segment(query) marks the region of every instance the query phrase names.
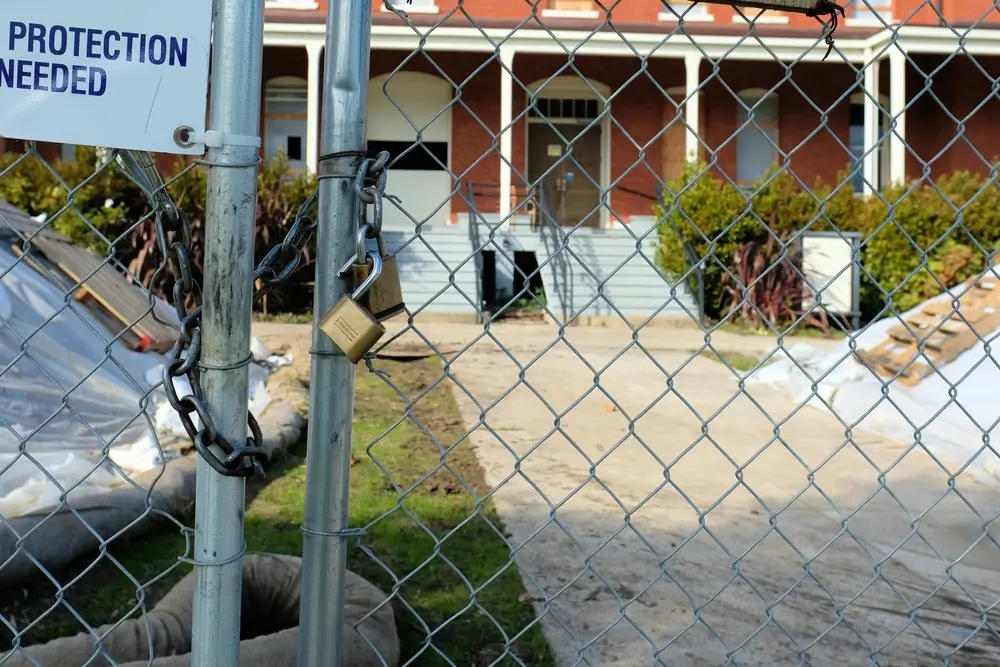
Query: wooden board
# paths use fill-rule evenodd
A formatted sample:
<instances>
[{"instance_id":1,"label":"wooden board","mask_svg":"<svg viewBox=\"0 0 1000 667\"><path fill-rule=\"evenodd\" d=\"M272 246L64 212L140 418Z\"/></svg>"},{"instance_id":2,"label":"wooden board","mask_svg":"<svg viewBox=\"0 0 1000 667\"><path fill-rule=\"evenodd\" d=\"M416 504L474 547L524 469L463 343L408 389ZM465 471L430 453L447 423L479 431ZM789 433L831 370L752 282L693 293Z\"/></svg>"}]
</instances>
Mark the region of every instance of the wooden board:
<instances>
[{"instance_id":1,"label":"wooden board","mask_svg":"<svg viewBox=\"0 0 1000 667\"><path fill-rule=\"evenodd\" d=\"M148 294L144 289L126 280L125 276L107 263L105 258L94 252L60 239L38 236L30 243L33 250L41 253L74 281L82 284L76 296L78 300L91 299L122 325L116 329L112 326L112 332L115 336L128 326L135 336L122 339L130 348L139 351L165 352L171 348L176 337L176 330L156 321L148 312L150 307Z\"/></svg>"},{"instance_id":2,"label":"wooden board","mask_svg":"<svg viewBox=\"0 0 1000 667\"><path fill-rule=\"evenodd\" d=\"M961 354L1000 327L1000 282L992 274L971 285L962 285L967 289L955 305L954 300L943 300L926 305L889 330L886 340L873 348L856 352L855 357L887 379L895 378L905 386L915 386L924 378L935 373L935 369L953 361Z\"/></svg>"}]
</instances>

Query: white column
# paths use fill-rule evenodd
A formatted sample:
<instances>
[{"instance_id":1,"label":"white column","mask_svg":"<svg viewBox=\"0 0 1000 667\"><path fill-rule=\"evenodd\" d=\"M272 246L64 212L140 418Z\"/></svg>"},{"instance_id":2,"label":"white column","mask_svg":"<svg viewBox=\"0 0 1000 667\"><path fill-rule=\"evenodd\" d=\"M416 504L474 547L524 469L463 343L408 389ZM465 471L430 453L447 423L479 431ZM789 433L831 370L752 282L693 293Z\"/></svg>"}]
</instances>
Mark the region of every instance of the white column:
<instances>
[{"instance_id":1,"label":"white column","mask_svg":"<svg viewBox=\"0 0 1000 667\"><path fill-rule=\"evenodd\" d=\"M890 111L895 123L895 129L890 137L890 179L893 184L902 184L905 180L906 149L905 151L906 129L905 107L906 103L906 56L898 47L891 50L889 55L890 67Z\"/></svg>"},{"instance_id":2,"label":"white column","mask_svg":"<svg viewBox=\"0 0 1000 667\"><path fill-rule=\"evenodd\" d=\"M864 194L871 194L874 188L878 188L882 186L879 180L880 153L882 149L878 147L879 131L881 124L879 75L880 71L880 62L877 58L869 60L871 53L866 59L864 75L864 88L865 92L864 107L864 142L863 175L865 179Z\"/></svg>"},{"instance_id":3,"label":"white column","mask_svg":"<svg viewBox=\"0 0 1000 667\"><path fill-rule=\"evenodd\" d=\"M307 100L306 161L308 169L315 174L318 169L320 124L320 98L322 90L322 83L320 72L323 44L317 42L307 44L308 65L307 84Z\"/></svg>"},{"instance_id":4,"label":"white column","mask_svg":"<svg viewBox=\"0 0 1000 667\"><path fill-rule=\"evenodd\" d=\"M512 130L510 126L512 122L513 90L513 76L514 50L508 46L501 46L499 50L500 62L502 66L500 86L500 125L501 133L499 142L501 159L499 178L499 212L502 220L511 214L512 178L512 171L510 165L513 161L512 138Z\"/></svg>"},{"instance_id":5,"label":"white column","mask_svg":"<svg viewBox=\"0 0 1000 667\"><path fill-rule=\"evenodd\" d=\"M684 57L686 77L686 99L684 117L687 128L685 144L685 154L688 161L697 160L700 153L699 149L700 119L700 67L703 57L699 54L689 54Z\"/></svg>"}]
</instances>

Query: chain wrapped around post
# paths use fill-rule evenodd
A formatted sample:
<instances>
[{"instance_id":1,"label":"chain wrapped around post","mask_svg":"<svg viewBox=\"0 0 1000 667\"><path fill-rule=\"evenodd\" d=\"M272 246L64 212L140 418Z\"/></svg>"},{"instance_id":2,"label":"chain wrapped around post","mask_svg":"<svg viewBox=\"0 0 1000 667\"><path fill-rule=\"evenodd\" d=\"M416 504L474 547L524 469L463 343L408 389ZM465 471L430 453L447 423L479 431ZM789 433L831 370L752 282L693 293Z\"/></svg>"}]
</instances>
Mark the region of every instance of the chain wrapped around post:
<instances>
[{"instance_id":1,"label":"chain wrapped around post","mask_svg":"<svg viewBox=\"0 0 1000 667\"><path fill-rule=\"evenodd\" d=\"M154 282L163 270L169 270L173 280L172 296L174 308L180 323L180 330L175 344L167 354L162 376L164 390L169 404L178 414L186 432L198 453L220 474L228 476L263 476L263 464L268 460L260 427L252 412L247 412L249 434L243 443L229 442L220 436L204 403L200 377L202 293L199 283L195 280L190 261L193 235L189 217L167 197L163 185L155 188L132 168L135 157L121 162L128 176L143 190L153 207L157 240L163 260L153 275ZM255 269L253 276L263 284L253 297L255 303L276 286L289 278L299 266L303 250L317 228L317 221L307 214L317 197L314 192L301 205L290 228L282 242L270 249ZM174 380L185 378L190 386L190 393L181 395ZM218 446L226 456L221 460L208 449L213 444ZM199 429L194 416L202 423Z\"/></svg>"},{"instance_id":2,"label":"chain wrapped around post","mask_svg":"<svg viewBox=\"0 0 1000 667\"><path fill-rule=\"evenodd\" d=\"M164 186L155 187L148 180L151 176L148 166L144 168L146 179L134 169L136 157L131 155L121 163L129 177L143 189L153 208L157 240L163 258L153 277L154 281L164 269L169 271L173 280L172 297L180 328L176 343L167 354L162 379L168 402L177 413L197 452L220 474L228 476L263 476L263 464L268 460L260 427L252 411L247 413L249 434L244 443L230 442L220 436L204 403L200 375L202 293L200 286L194 277L190 258L193 234L189 218L166 194ZM262 285L253 295L255 304L276 286L288 279L299 267L303 251L317 228L317 221L307 214L318 198L314 191L301 205L290 228L281 242L270 249L256 267L252 277ZM366 159L359 171L356 185L363 212L368 203L374 206L374 221L367 226L367 238L374 239L381 235L383 202L387 178L388 152L383 151L375 158ZM174 381L180 378L186 379L191 389L189 393L181 395ZM220 460L208 448L214 444L223 451L225 458ZM200 429L195 420L195 416L201 423Z\"/></svg>"}]
</instances>

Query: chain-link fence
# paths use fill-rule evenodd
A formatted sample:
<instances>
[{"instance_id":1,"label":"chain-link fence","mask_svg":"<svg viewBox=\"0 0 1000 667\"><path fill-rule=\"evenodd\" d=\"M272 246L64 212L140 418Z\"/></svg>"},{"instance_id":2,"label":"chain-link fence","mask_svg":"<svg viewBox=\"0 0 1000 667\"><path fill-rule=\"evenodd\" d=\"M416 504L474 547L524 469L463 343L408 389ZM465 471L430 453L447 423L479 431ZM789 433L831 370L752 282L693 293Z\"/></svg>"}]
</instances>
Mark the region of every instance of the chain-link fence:
<instances>
[{"instance_id":1,"label":"chain-link fence","mask_svg":"<svg viewBox=\"0 0 1000 667\"><path fill-rule=\"evenodd\" d=\"M275 591L274 581L298 572L297 560L243 557L243 477L261 477L264 462L278 458L301 437L302 419L293 394L268 384L275 369L290 362L249 337L250 307L296 270L315 227L312 194L288 215L283 235L258 246L257 266L240 279L240 256L252 261L257 159L250 144L250 160L224 146L195 161L143 152L0 138L0 356L0 524L0 617L6 644L0 662L6 665L111 664L160 664L171 655L188 664L221 664L239 641L240 571L251 581L242 592L277 603L298 591ZM213 118L224 117L233 86L216 85ZM231 46L246 36L218 21L215 43ZM20 113L4 90L4 126ZM250 198L240 193L240 177L249 184ZM249 486L249 497L260 491L260 483ZM245 77L259 82L251 67Z\"/></svg>"},{"instance_id":2,"label":"chain-link fence","mask_svg":"<svg viewBox=\"0 0 1000 667\"><path fill-rule=\"evenodd\" d=\"M993 609L1000 596L993 520L999 510L992 389L1000 378L990 345L1000 322L993 254L1000 240L997 141L1000 7L996 0L815 3L819 15L733 7L725 2L413 2L332 5L265 7L262 58L247 57L240 75L216 58L213 121L241 141L257 122L255 106L230 104L260 78L262 158L283 154L284 168L262 170L254 212L251 154L219 146L194 163L143 153L0 139L0 588L0 620L11 643L0 664L259 665L389 665L975 665L996 663L1000 646ZM269 312L316 299L313 328L266 321L245 355L248 308L270 293ZM260 39L233 8L214 44L254 54ZM308 466L298 448L302 402L282 392L310 389ZM263 482L242 480L276 458ZM274 355L261 340L291 349Z\"/></svg>"},{"instance_id":3,"label":"chain-link fence","mask_svg":"<svg viewBox=\"0 0 1000 667\"><path fill-rule=\"evenodd\" d=\"M393 319L368 365L400 399L396 418L374 430L357 413L350 528L361 533L348 564L388 591L401 636L400 664L507 665L987 664L996 661L997 543L990 526L998 507L992 387L998 375L989 344L998 325L993 253L1000 238L996 176L1000 6L991 2L862 2L816 17L717 4L640 2L397 3L396 14L374 11L367 113L369 150L391 152L382 234L397 258L409 320ZM373 465L397 502L364 507L362 467ZM424 353L433 359L417 371L397 359ZM404 558L386 543L390 535L411 545Z\"/></svg>"},{"instance_id":4,"label":"chain-link fence","mask_svg":"<svg viewBox=\"0 0 1000 667\"><path fill-rule=\"evenodd\" d=\"M2 237L2 375L3 471L0 477L4 599L2 621L10 652L6 664L31 664L20 648L66 635L93 632L146 610L149 588L176 582L190 553L187 505L193 501L181 456L188 438L160 388L165 357L176 340L179 321L173 309L146 288L158 283L162 255L154 245L152 206L124 173L143 174L133 154L82 149L60 155L57 146L8 141L0 170L0 233ZM151 567L145 555L164 548L172 554L161 569ZM103 588L122 594L104 596ZM90 655L104 652L96 645Z\"/></svg>"},{"instance_id":5,"label":"chain-link fence","mask_svg":"<svg viewBox=\"0 0 1000 667\"><path fill-rule=\"evenodd\" d=\"M196 451L217 443L218 433L204 401L200 286L204 280L205 173L192 163L160 164L149 153L74 147L7 140L0 168L0 232L4 240L0 292L3 360L0 416L3 426L0 484L1 557L0 584L5 591L0 617L9 642L3 664L138 664L156 657L191 653L194 580L189 566L206 564L195 557L192 507L195 501ZM267 389L270 373L287 361L256 341L249 364L252 462L273 458L299 439L300 419L283 392ZM307 213L315 198L307 198L283 242L264 254L257 270L258 298L293 269L315 224ZM174 175L164 184L160 170ZM267 567L249 565L265 575ZM244 459L231 456L234 468Z\"/></svg>"}]
</instances>

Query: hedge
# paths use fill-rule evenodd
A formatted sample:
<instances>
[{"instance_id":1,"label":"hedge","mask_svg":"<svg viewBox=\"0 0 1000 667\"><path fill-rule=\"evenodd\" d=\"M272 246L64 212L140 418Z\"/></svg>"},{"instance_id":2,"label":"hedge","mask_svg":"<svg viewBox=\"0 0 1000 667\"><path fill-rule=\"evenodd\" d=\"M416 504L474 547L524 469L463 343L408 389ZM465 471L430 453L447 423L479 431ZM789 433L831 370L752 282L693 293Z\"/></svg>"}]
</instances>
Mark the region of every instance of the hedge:
<instances>
[{"instance_id":1,"label":"hedge","mask_svg":"<svg viewBox=\"0 0 1000 667\"><path fill-rule=\"evenodd\" d=\"M152 220L135 225L150 209L139 189L112 163L96 173L97 151L90 147L78 147L75 162L58 161L50 165L35 154L8 153L0 157L0 198L34 216L47 214L53 228L78 244L88 246L103 255L110 255L112 246L116 258L147 285L161 259ZM301 204L317 185L314 176L290 173L286 159L281 154L261 167L258 179L256 242L256 261L260 260L268 249L283 238ZM203 254L205 203L207 170L199 166L188 167L179 159L172 174L163 174L168 183L167 190L191 220L194 234L193 267L199 279ZM311 312L315 249L309 247L298 270L287 283L277 287L268 295L268 310L294 313ZM169 277L161 274L161 281L151 286L155 293L170 301ZM69 201L81 215L67 209Z\"/></svg>"},{"instance_id":2,"label":"hedge","mask_svg":"<svg viewBox=\"0 0 1000 667\"><path fill-rule=\"evenodd\" d=\"M886 189L875 197L854 196L847 171L841 174L836 189L820 182L804 188L789 173L773 171L752 187L743 190L707 170L705 165L688 165L681 178L666 183L662 206L656 206L659 228L658 265L674 279L693 275L684 254L684 243L705 261L705 314L712 319L722 320L735 305L726 269L739 274L736 258L741 248L765 248L768 239L777 237L783 242L771 244L777 251L763 264L769 265L781 260L781 250L799 230L861 232L861 311L866 321L912 307L973 276L996 260L990 260L1000 244L1000 187L995 181L971 172L959 172L935 180Z\"/></svg>"},{"instance_id":3,"label":"hedge","mask_svg":"<svg viewBox=\"0 0 1000 667\"><path fill-rule=\"evenodd\" d=\"M706 169L706 165L688 165L680 179L668 181L656 213L660 220L657 262L674 279L690 274L683 244L705 259L705 312L711 319L722 319L734 306L734 281L725 279L730 273L741 274L739 263L751 260L766 267L780 261L782 244L766 242L776 236L785 243L801 229L854 231L862 234L861 306L866 320L884 315L887 307L903 311L979 273L1000 245L1000 186L993 180L965 171L925 183L887 189L879 197L857 198L850 189L848 173L842 174L837 188L818 182L806 189L786 172L771 174L744 191ZM57 216L50 224L61 233L106 255L111 242L116 257L146 284L160 261L152 221L136 224L149 210L139 189L111 164L94 175L96 149L80 146L75 161L47 164L36 155L8 154L0 156L0 197L33 215ZM303 201L317 186L313 175L291 173L282 155L264 164L259 176L256 246L257 261L283 237ZM192 221L196 260L202 256L207 171L178 162L167 189ZM314 250L311 246L290 281L270 292L268 307L273 312L303 313L311 311ZM752 298L788 300L787 283L762 280ZM151 288L169 301L169 286L162 281ZM65 209L70 199L83 218ZM785 290L780 294L765 294L765 290Z\"/></svg>"}]
</instances>

